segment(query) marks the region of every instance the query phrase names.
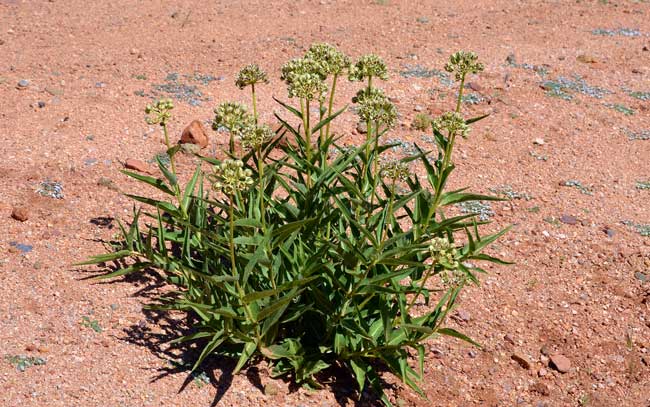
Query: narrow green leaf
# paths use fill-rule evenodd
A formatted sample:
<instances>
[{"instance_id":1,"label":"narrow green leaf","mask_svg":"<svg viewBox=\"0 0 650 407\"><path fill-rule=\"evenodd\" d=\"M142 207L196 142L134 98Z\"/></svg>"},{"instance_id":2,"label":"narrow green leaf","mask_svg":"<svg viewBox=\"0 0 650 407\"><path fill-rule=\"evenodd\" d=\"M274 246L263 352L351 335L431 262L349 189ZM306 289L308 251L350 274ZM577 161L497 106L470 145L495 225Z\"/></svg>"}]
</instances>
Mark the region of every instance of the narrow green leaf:
<instances>
[{"instance_id":1,"label":"narrow green leaf","mask_svg":"<svg viewBox=\"0 0 650 407\"><path fill-rule=\"evenodd\" d=\"M312 134L316 133L317 132L346 110L348 106L347 105L341 109L333 114L322 120L318 123L312 128Z\"/></svg>"},{"instance_id":2,"label":"narrow green leaf","mask_svg":"<svg viewBox=\"0 0 650 407\"><path fill-rule=\"evenodd\" d=\"M166 185L162 179L155 178L148 176L143 175L133 172L125 170L121 170L121 172L130 177L146 183L156 188L169 195L174 195L174 192Z\"/></svg>"},{"instance_id":3,"label":"narrow green leaf","mask_svg":"<svg viewBox=\"0 0 650 407\"><path fill-rule=\"evenodd\" d=\"M459 332L452 328L441 328L436 331L436 332L440 334L448 336L457 338L472 344L476 346L481 347L481 345L465 335Z\"/></svg>"},{"instance_id":4,"label":"narrow green leaf","mask_svg":"<svg viewBox=\"0 0 650 407\"><path fill-rule=\"evenodd\" d=\"M107 262L124 258L130 256L133 252L130 250L121 250L116 252L99 255L92 256L89 260L82 262L73 264L74 266L89 265Z\"/></svg>"},{"instance_id":5,"label":"narrow green leaf","mask_svg":"<svg viewBox=\"0 0 650 407\"><path fill-rule=\"evenodd\" d=\"M257 348L256 343L252 342L246 342L239 358L238 362L233 371L233 374L237 374L243 367L250 358L254 353Z\"/></svg>"}]
</instances>

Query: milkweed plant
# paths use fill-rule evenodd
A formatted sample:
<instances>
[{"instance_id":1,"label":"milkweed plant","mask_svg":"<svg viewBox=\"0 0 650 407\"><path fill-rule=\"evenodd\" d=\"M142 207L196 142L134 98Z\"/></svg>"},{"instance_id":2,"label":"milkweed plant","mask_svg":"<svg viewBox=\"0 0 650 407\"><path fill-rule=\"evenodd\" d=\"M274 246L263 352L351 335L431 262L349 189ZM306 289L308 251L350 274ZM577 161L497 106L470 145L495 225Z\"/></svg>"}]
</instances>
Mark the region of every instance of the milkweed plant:
<instances>
[{"instance_id":1,"label":"milkweed plant","mask_svg":"<svg viewBox=\"0 0 650 407\"><path fill-rule=\"evenodd\" d=\"M380 372L388 370L425 398L418 384L423 376L427 340L443 335L479 344L444 324L465 285L478 282L479 262L507 263L482 251L507 231L482 236L478 230L485 224L472 214L453 215L448 207L461 202L498 199L461 190L447 190L447 182L454 169L453 146L468 135L470 125L486 116L465 119L461 112L464 79L483 70L474 52L454 53L445 67L460 85L455 109L428 122L437 148L428 152L417 146L418 154L400 160L388 157L391 146L380 141L397 124L397 109L377 83L389 79L386 64L377 55L365 55L355 62L330 44L315 44L302 56L282 65L280 78L287 85L289 101L276 100L284 114L274 113L279 125L277 130L259 122L257 95L269 78L258 65L247 65L238 75L235 86L250 91L252 110L240 103L226 102L216 106L213 127L220 134L227 133L228 145L224 161L205 156L186 183L179 180L175 158L181 147L169 143L168 128L174 103L165 99L147 107L148 123L161 125L166 140L170 166L158 160L161 177L156 178L124 170L124 174L158 190L157 198L141 195L126 195L145 206L135 211L129 227L121 225L121 240L111 243L109 253L95 256L80 264L117 263L117 270L99 276L109 278L156 269L174 289L158 297L153 309L184 311L192 330L173 343L196 342L202 351L194 363L194 370L211 354L236 358L235 372L264 359L270 364L273 376L287 376L299 384L319 386L317 373L334 366L348 370L358 383L359 396L368 385L387 406L391 403L383 388ZM367 130L357 146L344 146L329 125L347 110L336 100L336 88L344 78L362 85L352 102Z\"/></svg>"}]
</instances>

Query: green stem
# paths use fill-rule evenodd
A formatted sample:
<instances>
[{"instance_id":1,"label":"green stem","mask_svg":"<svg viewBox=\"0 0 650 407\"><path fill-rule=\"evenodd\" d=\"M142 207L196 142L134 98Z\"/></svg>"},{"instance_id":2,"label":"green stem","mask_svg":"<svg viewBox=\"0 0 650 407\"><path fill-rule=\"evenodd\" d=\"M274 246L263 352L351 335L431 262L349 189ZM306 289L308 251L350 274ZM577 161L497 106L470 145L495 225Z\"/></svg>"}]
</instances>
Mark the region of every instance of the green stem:
<instances>
[{"instance_id":1,"label":"green stem","mask_svg":"<svg viewBox=\"0 0 650 407\"><path fill-rule=\"evenodd\" d=\"M336 87L338 76L338 74L334 74L330 94L327 115L327 117L330 117L332 113L333 108L333 104ZM330 134L330 121L326 126L325 134L326 138L329 138Z\"/></svg>"},{"instance_id":2,"label":"green stem","mask_svg":"<svg viewBox=\"0 0 650 407\"><path fill-rule=\"evenodd\" d=\"M373 166L372 173L373 185L373 189L371 197L371 205L370 210L371 212L374 205L374 199L377 192L376 190L379 178L378 169L378 147L379 127L379 123L375 121L375 133L376 131L374 142Z\"/></svg>"},{"instance_id":3,"label":"green stem","mask_svg":"<svg viewBox=\"0 0 650 407\"><path fill-rule=\"evenodd\" d=\"M241 299L246 295L239 280L239 275L237 271L236 264L234 234L234 203L235 195L229 195L229 219L230 231L229 236L230 250L231 272L232 276L236 278L235 285L239 299L243 306L245 312L250 323L254 323L255 319L249 305L244 303ZM259 324L255 324L255 328L257 343L261 344L261 334Z\"/></svg>"},{"instance_id":4,"label":"green stem","mask_svg":"<svg viewBox=\"0 0 650 407\"><path fill-rule=\"evenodd\" d=\"M311 165L311 139L310 116L310 100L306 98L305 120L305 129L306 147L306 151L307 159Z\"/></svg>"},{"instance_id":5,"label":"green stem","mask_svg":"<svg viewBox=\"0 0 650 407\"><path fill-rule=\"evenodd\" d=\"M258 147L256 152L258 161L259 183L259 198L260 214L262 226L263 231L266 232L265 221L265 216L264 193L264 162L261 155L261 149L262 148Z\"/></svg>"},{"instance_id":6,"label":"green stem","mask_svg":"<svg viewBox=\"0 0 650 407\"><path fill-rule=\"evenodd\" d=\"M442 175L446 170L450 164L455 140L455 134L449 133L448 136L448 141L437 183L435 193L435 200L427 215L424 225L427 225L436 212L442 196L440 189L442 185ZM460 113L462 101L465 79L465 74L461 78L459 92L456 107L456 113Z\"/></svg>"},{"instance_id":7,"label":"green stem","mask_svg":"<svg viewBox=\"0 0 650 407\"><path fill-rule=\"evenodd\" d=\"M255 89L255 84L251 84L252 98L253 113L254 119L255 124L257 125L258 121L257 107Z\"/></svg>"},{"instance_id":8,"label":"green stem","mask_svg":"<svg viewBox=\"0 0 650 407\"><path fill-rule=\"evenodd\" d=\"M371 137L372 137L372 126L370 121L367 121L366 126L367 124L366 140L367 144L366 145L366 162L368 162L370 154L370 146L369 142ZM368 76L368 84L366 92L367 92L367 96L369 96L372 88L372 76Z\"/></svg>"},{"instance_id":9,"label":"green stem","mask_svg":"<svg viewBox=\"0 0 650 407\"><path fill-rule=\"evenodd\" d=\"M406 314L408 315L410 311L410 310L422 292L423 288L425 287L426 283L431 275L431 273L434 269L434 265L431 265L431 268L428 269L423 279L421 284L418 287L417 291L414 296L411 300L406 309Z\"/></svg>"},{"instance_id":10,"label":"green stem","mask_svg":"<svg viewBox=\"0 0 650 407\"><path fill-rule=\"evenodd\" d=\"M179 206L184 217L187 215L184 207L180 189L180 188L177 182L174 186L174 190ZM166 122L163 122L162 124L165 141L166 146L168 151L172 148L169 140L168 130ZM170 163L172 172L176 178L177 174L175 163L174 154L169 155L170 159Z\"/></svg>"},{"instance_id":11,"label":"green stem","mask_svg":"<svg viewBox=\"0 0 650 407\"><path fill-rule=\"evenodd\" d=\"M323 120L324 114L323 100L319 100L319 122ZM318 146L322 145L323 139L324 129L321 127L319 130Z\"/></svg>"},{"instance_id":12,"label":"green stem","mask_svg":"<svg viewBox=\"0 0 650 407\"><path fill-rule=\"evenodd\" d=\"M229 224L230 228L229 233L230 258L231 266L231 275L236 278L238 275L236 267L235 246L234 239L234 213L233 202L234 196L230 194L229 199Z\"/></svg>"},{"instance_id":13,"label":"green stem","mask_svg":"<svg viewBox=\"0 0 650 407\"><path fill-rule=\"evenodd\" d=\"M169 151L171 149L171 145L169 139L167 125L164 121L162 125L165 139L166 146ZM174 157L170 155L170 161L172 169L172 171L176 176L176 170L175 166Z\"/></svg>"},{"instance_id":14,"label":"green stem","mask_svg":"<svg viewBox=\"0 0 650 407\"><path fill-rule=\"evenodd\" d=\"M451 158L453 150L455 139L455 133L449 133L447 146L445 151L441 169L438 176L438 181L436 186L435 195L435 199L433 204L429 210L424 226L428 225L431 219L435 214L442 198L442 190L441 192L443 178L443 174L447 169L451 162Z\"/></svg>"},{"instance_id":15,"label":"green stem","mask_svg":"<svg viewBox=\"0 0 650 407\"><path fill-rule=\"evenodd\" d=\"M393 178L391 183L390 192L390 196L389 200L388 211L385 218L384 227L380 241L381 241L381 250L383 250L384 242L385 244L385 239L388 235L389 221L391 218L393 209L394 197L394 193L396 182L396 178ZM374 198L374 193L373 196Z\"/></svg>"},{"instance_id":16,"label":"green stem","mask_svg":"<svg viewBox=\"0 0 650 407\"><path fill-rule=\"evenodd\" d=\"M462 103L462 99L464 87L465 80L465 76L464 74L461 78L460 85L459 93L456 108L456 113L460 113L460 111Z\"/></svg>"}]
</instances>

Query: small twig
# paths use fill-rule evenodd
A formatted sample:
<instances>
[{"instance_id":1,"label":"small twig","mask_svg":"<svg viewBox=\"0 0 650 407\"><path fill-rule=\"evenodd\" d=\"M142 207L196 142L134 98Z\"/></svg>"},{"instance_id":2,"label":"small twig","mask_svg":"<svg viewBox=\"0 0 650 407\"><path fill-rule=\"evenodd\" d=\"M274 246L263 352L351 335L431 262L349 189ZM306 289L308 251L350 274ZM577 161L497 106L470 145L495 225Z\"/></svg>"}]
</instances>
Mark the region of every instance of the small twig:
<instances>
[{"instance_id":1,"label":"small twig","mask_svg":"<svg viewBox=\"0 0 650 407\"><path fill-rule=\"evenodd\" d=\"M187 23L192 12L192 10L189 10L181 26L181 29L185 27L186 23Z\"/></svg>"}]
</instances>

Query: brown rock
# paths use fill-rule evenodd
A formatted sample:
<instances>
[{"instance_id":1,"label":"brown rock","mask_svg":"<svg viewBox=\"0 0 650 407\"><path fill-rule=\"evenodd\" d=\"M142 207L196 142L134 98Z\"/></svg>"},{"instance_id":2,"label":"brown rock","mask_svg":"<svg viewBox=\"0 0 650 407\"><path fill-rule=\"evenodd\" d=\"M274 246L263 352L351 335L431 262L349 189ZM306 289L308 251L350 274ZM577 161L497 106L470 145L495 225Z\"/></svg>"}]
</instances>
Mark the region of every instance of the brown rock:
<instances>
[{"instance_id":1,"label":"brown rock","mask_svg":"<svg viewBox=\"0 0 650 407\"><path fill-rule=\"evenodd\" d=\"M531 391L537 393L543 396L547 396L550 395L550 391L549 387L545 384L541 382L536 382L528 389Z\"/></svg>"},{"instance_id":2,"label":"brown rock","mask_svg":"<svg viewBox=\"0 0 650 407\"><path fill-rule=\"evenodd\" d=\"M560 354L555 354L550 356L550 362L551 362L550 366L562 373L566 373L570 370L571 366L570 360L566 357Z\"/></svg>"},{"instance_id":3,"label":"brown rock","mask_svg":"<svg viewBox=\"0 0 650 407\"><path fill-rule=\"evenodd\" d=\"M590 55L582 54L575 59L579 62L591 64L596 63L599 61L594 57Z\"/></svg>"},{"instance_id":4,"label":"brown rock","mask_svg":"<svg viewBox=\"0 0 650 407\"><path fill-rule=\"evenodd\" d=\"M475 91L477 92L481 92L483 89L483 87L478 84L473 82L470 82L466 84L465 87Z\"/></svg>"},{"instance_id":5,"label":"brown rock","mask_svg":"<svg viewBox=\"0 0 650 407\"><path fill-rule=\"evenodd\" d=\"M153 172L148 164L143 161L136 159L127 159L124 164L125 168L149 174L152 174Z\"/></svg>"},{"instance_id":6,"label":"brown rock","mask_svg":"<svg viewBox=\"0 0 650 407\"><path fill-rule=\"evenodd\" d=\"M264 394L268 396L274 396L278 394L279 393L279 389L277 385L273 383L267 383L264 387Z\"/></svg>"},{"instance_id":7,"label":"brown rock","mask_svg":"<svg viewBox=\"0 0 650 407\"><path fill-rule=\"evenodd\" d=\"M560 218L560 220L561 222L569 225L573 225L577 224L577 219L575 216L563 214Z\"/></svg>"},{"instance_id":8,"label":"brown rock","mask_svg":"<svg viewBox=\"0 0 650 407\"><path fill-rule=\"evenodd\" d=\"M13 207L11 215L12 218L21 222L24 222L29 219L29 214L28 210L24 207Z\"/></svg>"},{"instance_id":9,"label":"brown rock","mask_svg":"<svg viewBox=\"0 0 650 407\"><path fill-rule=\"evenodd\" d=\"M516 353L511 356L511 359L515 361L523 368L527 370L529 370L531 367L530 363L524 355L518 354Z\"/></svg>"},{"instance_id":10,"label":"brown rock","mask_svg":"<svg viewBox=\"0 0 650 407\"><path fill-rule=\"evenodd\" d=\"M184 129L181 136L180 143L189 143L198 145L202 148L207 147L209 140L203 127L200 121L194 120Z\"/></svg>"}]
</instances>

